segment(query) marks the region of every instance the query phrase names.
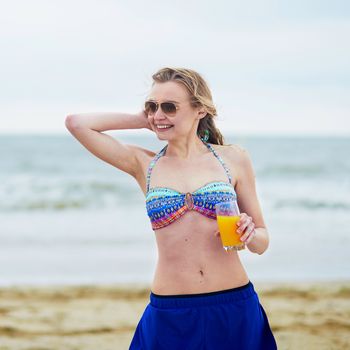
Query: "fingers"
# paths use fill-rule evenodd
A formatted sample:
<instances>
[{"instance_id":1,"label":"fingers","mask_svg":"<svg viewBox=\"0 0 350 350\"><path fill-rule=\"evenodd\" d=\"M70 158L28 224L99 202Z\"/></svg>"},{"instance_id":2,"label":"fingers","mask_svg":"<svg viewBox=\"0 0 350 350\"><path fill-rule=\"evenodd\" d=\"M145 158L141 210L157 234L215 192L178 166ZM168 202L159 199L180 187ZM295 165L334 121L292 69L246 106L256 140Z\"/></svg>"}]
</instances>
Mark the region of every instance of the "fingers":
<instances>
[{"instance_id":1,"label":"fingers","mask_svg":"<svg viewBox=\"0 0 350 350\"><path fill-rule=\"evenodd\" d=\"M245 242L246 245L250 243L254 238L256 234L256 230L254 228L253 230L248 237Z\"/></svg>"},{"instance_id":2,"label":"fingers","mask_svg":"<svg viewBox=\"0 0 350 350\"><path fill-rule=\"evenodd\" d=\"M240 239L241 241L246 243L247 245L254 237L256 232L255 229L255 225L252 218L245 213L241 213L240 215L240 219L237 223L238 228L237 229L237 233L241 234L240 235ZM214 233L215 237L220 237L220 233L218 229Z\"/></svg>"},{"instance_id":3,"label":"fingers","mask_svg":"<svg viewBox=\"0 0 350 350\"><path fill-rule=\"evenodd\" d=\"M255 226L254 223L251 223L247 228L244 234L242 236L241 234L240 240L246 243L249 243L253 237L252 237L255 230Z\"/></svg>"},{"instance_id":4,"label":"fingers","mask_svg":"<svg viewBox=\"0 0 350 350\"><path fill-rule=\"evenodd\" d=\"M240 219L237 223L238 228L237 231L239 233L241 233L245 231L245 230L252 221L252 218L245 213L241 213L243 214L240 214Z\"/></svg>"},{"instance_id":5,"label":"fingers","mask_svg":"<svg viewBox=\"0 0 350 350\"><path fill-rule=\"evenodd\" d=\"M246 243L246 244L250 242L252 239L254 235L251 234L255 231L255 225L251 217L246 214L247 213L243 213L239 215L241 217L237 225L238 226L237 233L241 234L240 240Z\"/></svg>"}]
</instances>

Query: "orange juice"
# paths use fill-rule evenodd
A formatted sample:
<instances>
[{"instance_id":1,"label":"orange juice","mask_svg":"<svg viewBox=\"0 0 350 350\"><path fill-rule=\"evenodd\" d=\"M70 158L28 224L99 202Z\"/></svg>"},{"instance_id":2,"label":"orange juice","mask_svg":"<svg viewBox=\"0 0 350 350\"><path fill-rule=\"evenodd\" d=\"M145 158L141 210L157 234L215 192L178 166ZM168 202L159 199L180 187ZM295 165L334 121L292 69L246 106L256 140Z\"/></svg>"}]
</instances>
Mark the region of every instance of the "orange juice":
<instances>
[{"instance_id":1,"label":"orange juice","mask_svg":"<svg viewBox=\"0 0 350 350\"><path fill-rule=\"evenodd\" d=\"M240 234L236 232L237 228L238 228L236 224L240 219L240 217L238 216L222 216L218 215L217 217L217 221L223 246L234 246L238 245L239 246L243 244L243 243L240 239Z\"/></svg>"}]
</instances>

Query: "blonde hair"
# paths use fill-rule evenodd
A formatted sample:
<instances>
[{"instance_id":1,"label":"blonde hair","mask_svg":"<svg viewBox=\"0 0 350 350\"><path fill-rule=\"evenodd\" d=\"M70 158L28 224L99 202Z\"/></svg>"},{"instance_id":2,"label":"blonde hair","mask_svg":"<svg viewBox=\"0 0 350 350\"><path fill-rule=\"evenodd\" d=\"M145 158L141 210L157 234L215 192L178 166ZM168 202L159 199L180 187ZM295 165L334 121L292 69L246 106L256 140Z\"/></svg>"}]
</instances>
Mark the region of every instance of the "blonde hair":
<instances>
[{"instance_id":1,"label":"blonde hair","mask_svg":"<svg viewBox=\"0 0 350 350\"><path fill-rule=\"evenodd\" d=\"M193 108L204 107L207 112L206 116L200 119L197 131L198 136L202 138L205 137L206 131L207 129L209 133L209 138L207 142L220 145L224 145L224 139L221 133L214 123L214 118L217 114L217 112L212 99L212 95L206 82L200 74L193 70L182 68L173 68L166 67L162 68L152 75L153 85L157 82L161 83L169 81L175 81L184 85L186 88L190 96L190 103Z\"/></svg>"}]
</instances>

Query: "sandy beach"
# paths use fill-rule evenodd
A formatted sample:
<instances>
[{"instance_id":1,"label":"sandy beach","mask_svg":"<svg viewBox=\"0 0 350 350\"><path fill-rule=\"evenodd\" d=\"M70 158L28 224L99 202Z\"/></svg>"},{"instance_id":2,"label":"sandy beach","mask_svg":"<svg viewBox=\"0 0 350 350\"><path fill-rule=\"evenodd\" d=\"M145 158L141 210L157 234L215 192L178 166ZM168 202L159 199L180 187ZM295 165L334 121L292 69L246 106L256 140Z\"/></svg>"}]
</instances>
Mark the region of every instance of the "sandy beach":
<instances>
[{"instance_id":1,"label":"sandy beach","mask_svg":"<svg viewBox=\"0 0 350 350\"><path fill-rule=\"evenodd\" d=\"M8 287L0 289L0 349L33 350L73 349L96 350L128 349L136 325L148 301L149 289L146 285L130 285L39 287ZM350 282L323 283L276 284L271 285L254 283L262 304L268 315L271 327L278 343L278 348L284 350L290 349L325 350L350 348Z\"/></svg>"}]
</instances>

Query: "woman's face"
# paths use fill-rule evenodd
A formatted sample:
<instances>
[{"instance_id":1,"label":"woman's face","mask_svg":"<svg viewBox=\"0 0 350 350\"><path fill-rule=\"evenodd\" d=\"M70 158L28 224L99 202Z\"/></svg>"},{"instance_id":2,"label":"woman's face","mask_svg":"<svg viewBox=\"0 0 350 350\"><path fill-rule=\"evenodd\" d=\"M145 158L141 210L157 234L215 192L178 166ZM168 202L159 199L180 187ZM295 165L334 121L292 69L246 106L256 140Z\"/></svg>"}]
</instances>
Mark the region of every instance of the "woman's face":
<instances>
[{"instance_id":1,"label":"woman's face","mask_svg":"<svg viewBox=\"0 0 350 350\"><path fill-rule=\"evenodd\" d=\"M160 140L172 140L182 136L186 136L190 133L197 130L199 119L202 115L197 108L193 108L190 104L189 98L190 98L186 88L180 83L169 81L164 83L155 83L153 86L147 99L158 103L167 102L174 102L178 108L174 116L170 116L164 113L160 107L157 110L153 115L148 115L148 119L151 126L154 131Z\"/></svg>"}]
</instances>

